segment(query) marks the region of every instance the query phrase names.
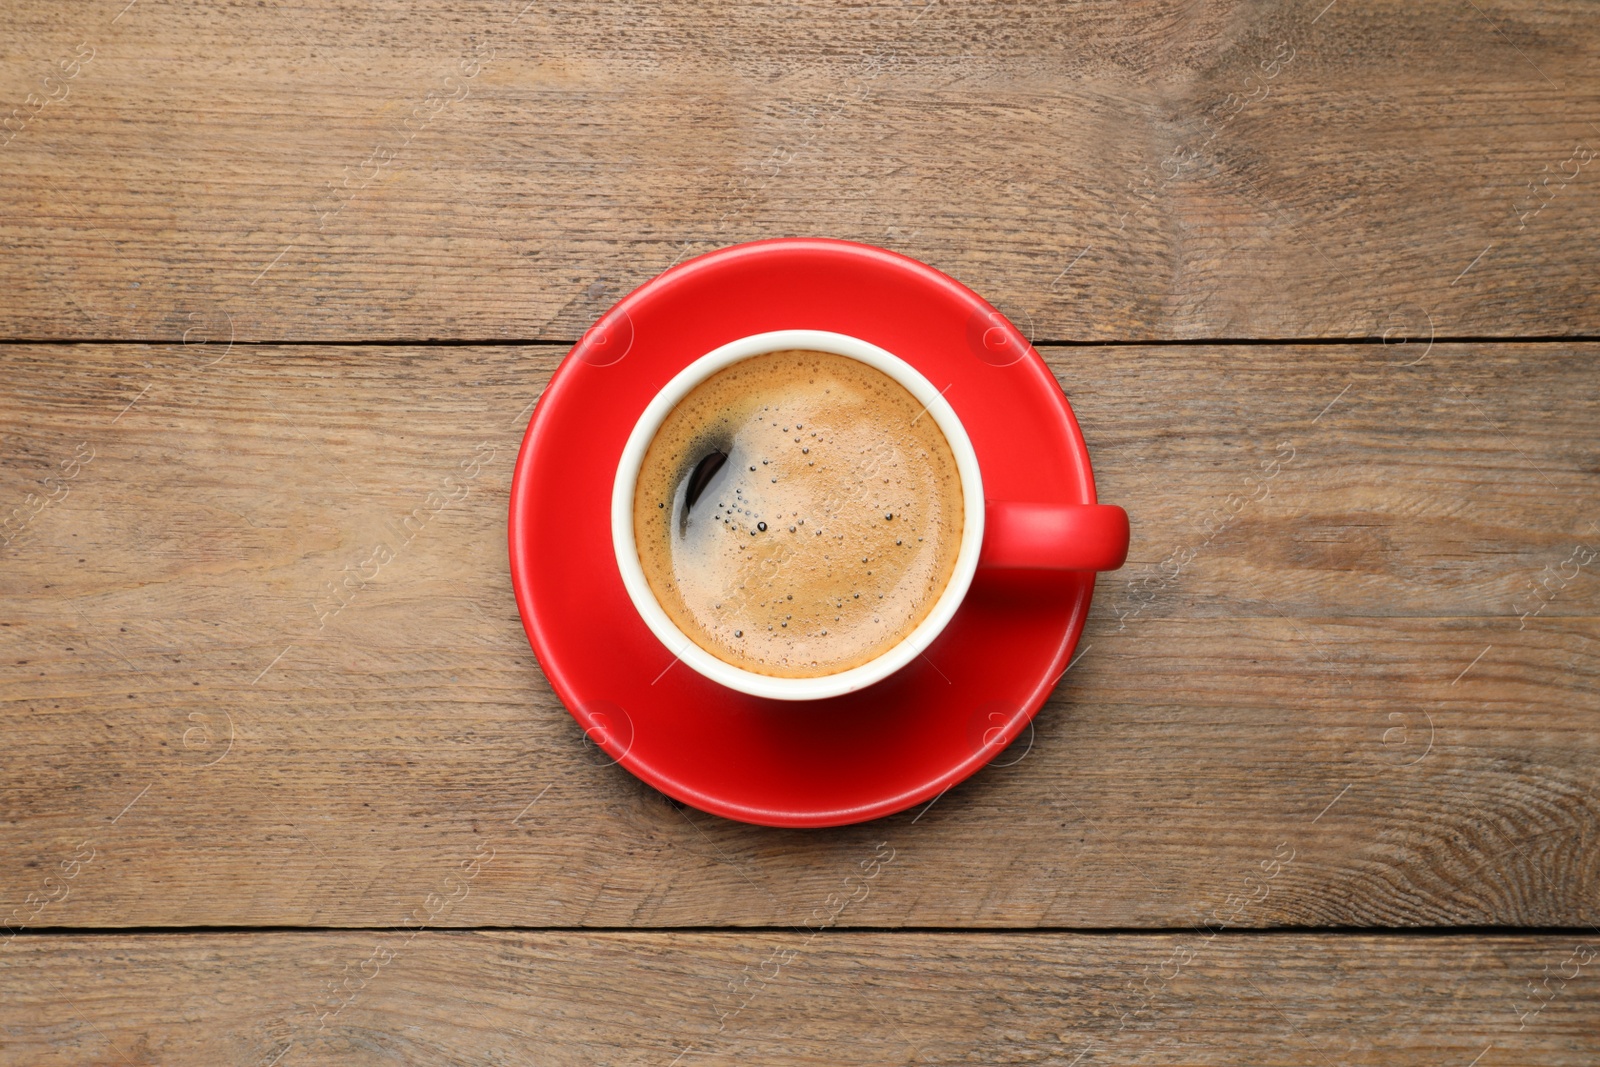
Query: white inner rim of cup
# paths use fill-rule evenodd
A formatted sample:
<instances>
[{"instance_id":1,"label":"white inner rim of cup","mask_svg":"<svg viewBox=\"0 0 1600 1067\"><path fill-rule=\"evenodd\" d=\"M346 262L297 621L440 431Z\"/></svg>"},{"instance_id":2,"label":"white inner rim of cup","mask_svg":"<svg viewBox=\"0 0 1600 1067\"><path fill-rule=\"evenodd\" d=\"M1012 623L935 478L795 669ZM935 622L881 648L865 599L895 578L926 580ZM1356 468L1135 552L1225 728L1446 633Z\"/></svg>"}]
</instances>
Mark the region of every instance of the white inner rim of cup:
<instances>
[{"instance_id":1,"label":"white inner rim of cup","mask_svg":"<svg viewBox=\"0 0 1600 1067\"><path fill-rule=\"evenodd\" d=\"M784 700L814 700L846 694L884 679L921 654L954 616L975 575L984 529L984 494L975 451L954 410L929 380L904 360L875 345L848 335L818 330L784 330L746 336L715 349L678 373L652 400L636 423L622 454L613 488L611 524L616 558L626 590L646 625L678 660L716 683L753 696ZM638 477L646 451L667 416L691 390L717 372L746 358L787 349L811 349L855 359L888 375L909 391L939 426L954 455L963 493L963 534L951 577L931 610L904 639L869 662L834 674L801 678L778 677L751 672L722 660L695 643L672 621L650 587L639 560L633 522L634 499Z\"/></svg>"}]
</instances>

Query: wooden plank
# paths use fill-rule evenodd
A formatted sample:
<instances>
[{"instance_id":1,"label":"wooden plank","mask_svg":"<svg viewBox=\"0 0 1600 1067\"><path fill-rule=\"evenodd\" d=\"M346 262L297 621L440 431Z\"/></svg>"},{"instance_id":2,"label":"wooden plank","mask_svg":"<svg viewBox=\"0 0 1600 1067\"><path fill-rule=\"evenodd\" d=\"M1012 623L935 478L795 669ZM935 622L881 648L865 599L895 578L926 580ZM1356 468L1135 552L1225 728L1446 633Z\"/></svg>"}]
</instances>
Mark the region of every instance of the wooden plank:
<instances>
[{"instance_id":1,"label":"wooden plank","mask_svg":"<svg viewBox=\"0 0 1600 1067\"><path fill-rule=\"evenodd\" d=\"M837 925L1180 926L1225 913L1229 925L1451 923L1571 925L1600 922L1597 700L1600 583L1574 547L1598 548L1595 344L1438 345L1430 349L1343 345L1056 349L1047 352L1086 429L1104 498L1127 505L1136 523L1131 566L1104 582L1075 664L1024 741L927 810L833 832L780 832L727 823L669 803L588 748L542 677L515 617L504 550L505 497L521 426L560 353L552 348L10 346L0 352L0 492L11 517L0 575L0 871L5 923L37 926L396 924L462 862L493 854L471 895L432 925L799 924L880 846L899 856L869 898L843 910ZM482 470L345 608L320 619L317 597L386 530L474 455Z\"/></svg>"},{"instance_id":2,"label":"wooden plank","mask_svg":"<svg viewBox=\"0 0 1600 1067\"><path fill-rule=\"evenodd\" d=\"M24 937L0 953L0 1029L10 1063L349 1064L786 1063L1311 1064L1591 1064L1600 1053L1600 937L1122 935L896 933L700 933L439 932L401 930Z\"/></svg>"},{"instance_id":3,"label":"wooden plank","mask_svg":"<svg viewBox=\"0 0 1600 1067\"><path fill-rule=\"evenodd\" d=\"M1039 339L1117 339L1596 334L1600 288L1583 235L1600 228L1600 58L1587 3L1228 2L1199 9L1174 2L982 5L890 0L844 8L816 1L790 5L666 3L649 12L585 0L529 8L520 0L401 0L335 7L11 2L0 95L7 109L0 179L10 198L0 221L0 337L175 340L198 331L257 340L571 338L616 298L684 256L745 240L803 232L890 246L939 267L983 293Z\"/></svg>"}]
</instances>

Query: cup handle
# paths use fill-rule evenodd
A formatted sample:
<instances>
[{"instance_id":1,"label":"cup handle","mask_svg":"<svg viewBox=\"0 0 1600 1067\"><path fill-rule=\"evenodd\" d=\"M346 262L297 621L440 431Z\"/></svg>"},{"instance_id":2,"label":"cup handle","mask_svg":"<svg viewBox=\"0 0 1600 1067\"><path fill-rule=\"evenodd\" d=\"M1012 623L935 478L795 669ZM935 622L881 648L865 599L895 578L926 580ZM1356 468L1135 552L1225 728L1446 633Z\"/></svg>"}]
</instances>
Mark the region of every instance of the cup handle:
<instances>
[{"instance_id":1,"label":"cup handle","mask_svg":"<svg viewBox=\"0 0 1600 1067\"><path fill-rule=\"evenodd\" d=\"M1062 505L987 501L984 537L978 564L980 568L1011 570L1106 571L1119 569L1125 562L1129 546L1129 520L1125 509L1111 504Z\"/></svg>"}]
</instances>

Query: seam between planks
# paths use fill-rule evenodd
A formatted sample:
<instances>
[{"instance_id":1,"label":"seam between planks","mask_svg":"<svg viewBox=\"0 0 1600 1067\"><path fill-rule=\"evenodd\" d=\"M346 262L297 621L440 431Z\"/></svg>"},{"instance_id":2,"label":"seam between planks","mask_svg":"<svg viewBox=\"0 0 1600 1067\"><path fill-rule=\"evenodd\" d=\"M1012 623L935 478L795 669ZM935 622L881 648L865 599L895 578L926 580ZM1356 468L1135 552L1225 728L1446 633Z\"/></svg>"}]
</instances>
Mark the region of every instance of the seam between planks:
<instances>
[{"instance_id":1,"label":"seam between planks","mask_svg":"<svg viewBox=\"0 0 1600 1067\"><path fill-rule=\"evenodd\" d=\"M1208 347L1356 346L1391 347L1397 343L1374 336L1355 337L1211 338L1104 340L1038 339L1028 342L1035 348ZM570 347L578 343L578 338L486 338L476 339L440 338L326 340L287 339L232 340L233 347L318 348L481 347ZM185 343L179 338L0 338L0 347L42 346L83 347L128 346L162 347ZM1435 336L1429 339L1433 345L1468 344L1517 344L1552 345L1600 342L1600 335L1577 334L1573 335L1506 335Z\"/></svg>"}]
</instances>

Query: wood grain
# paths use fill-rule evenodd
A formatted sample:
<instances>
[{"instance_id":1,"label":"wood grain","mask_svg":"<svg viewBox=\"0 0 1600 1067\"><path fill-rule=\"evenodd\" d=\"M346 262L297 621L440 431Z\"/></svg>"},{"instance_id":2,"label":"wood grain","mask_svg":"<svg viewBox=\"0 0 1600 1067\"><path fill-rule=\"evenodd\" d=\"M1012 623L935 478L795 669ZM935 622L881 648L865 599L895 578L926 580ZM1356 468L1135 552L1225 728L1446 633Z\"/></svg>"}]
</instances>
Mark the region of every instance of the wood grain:
<instances>
[{"instance_id":1,"label":"wood grain","mask_svg":"<svg viewBox=\"0 0 1600 1067\"><path fill-rule=\"evenodd\" d=\"M1600 1053L1600 937L1184 936L1133 936L834 933L825 934L424 932L392 931L24 937L0 952L0 1061L21 1064L455 1064L888 1063L1093 1064L1433 1065L1591 1064Z\"/></svg>"},{"instance_id":2,"label":"wood grain","mask_svg":"<svg viewBox=\"0 0 1600 1067\"><path fill-rule=\"evenodd\" d=\"M797 925L832 910L880 848L898 854L870 894L829 920L842 926L1184 926L1226 914L1227 926L1600 923L1599 581L1575 550L1598 548L1595 344L1367 345L1061 348L1046 353L1085 427L1103 498L1129 507L1136 535L1129 568L1104 580L1076 663L1023 741L926 810L839 831L783 832L724 822L672 803L599 757L554 698L525 642L510 593L504 542L507 485L522 425L561 352L549 347L276 347L193 343L168 346L9 346L0 351L0 496L12 510L0 573L0 875L6 923L31 927L244 924L380 926L400 923L471 857L493 854L469 896L429 925ZM430 517L404 552L328 619L321 591L472 455L484 460L464 497Z\"/></svg>"},{"instance_id":3,"label":"wood grain","mask_svg":"<svg viewBox=\"0 0 1600 1067\"><path fill-rule=\"evenodd\" d=\"M864 5L721 3L712 11L686 0L640 9L581 0L530 8L519 0L391 0L354 6L15 1L9 4L0 103L17 108L0 134L2 337L176 340L205 333L251 340L571 339L612 301L674 262L718 246L775 235L822 234L881 244L931 263L977 289L1041 340L1389 336L1421 328L1436 336L1595 335L1600 288L1586 235L1600 227L1600 52L1587 3L1510 0L1490 5L1308 2L988 4L888 0Z\"/></svg>"}]
</instances>

